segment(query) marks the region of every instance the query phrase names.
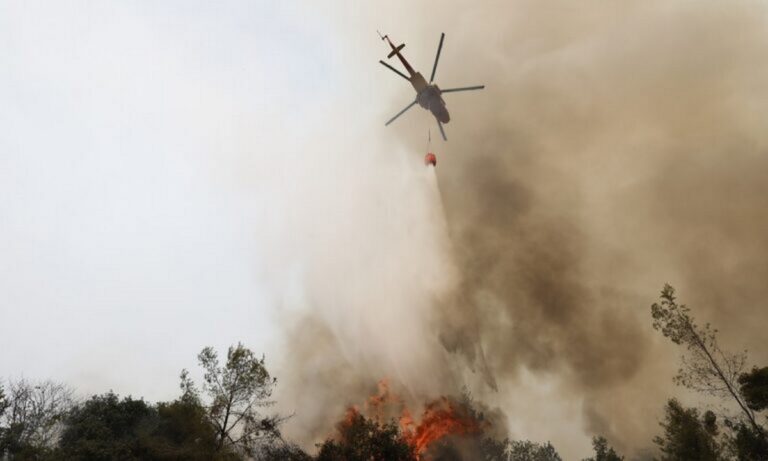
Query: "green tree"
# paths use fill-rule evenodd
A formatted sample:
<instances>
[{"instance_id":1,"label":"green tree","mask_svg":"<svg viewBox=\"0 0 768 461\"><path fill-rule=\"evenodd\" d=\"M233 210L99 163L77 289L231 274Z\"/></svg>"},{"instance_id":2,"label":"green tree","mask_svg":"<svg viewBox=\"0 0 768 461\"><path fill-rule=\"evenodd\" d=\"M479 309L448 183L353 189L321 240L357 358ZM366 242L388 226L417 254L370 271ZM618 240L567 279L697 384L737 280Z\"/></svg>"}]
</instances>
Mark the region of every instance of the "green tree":
<instances>
[{"instance_id":1,"label":"green tree","mask_svg":"<svg viewBox=\"0 0 768 461\"><path fill-rule=\"evenodd\" d=\"M526 440L513 441L506 438L502 440L489 437L485 437L478 440L474 440L472 445L464 445L460 453L472 453L476 458L485 461L561 461L561 458L554 447L549 442L542 444ZM452 457L441 458L436 456L434 459L454 459L459 460L465 458L457 454Z\"/></svg>"},{"instance_id":2,"label":"green tree","mask_svg":"<svg viewBox=\"0 0 768 461\"><path fill-rule=\"evenodd\" d=\"M613 448L609 446L606 438L601 436L597 437L593 437L592 442L593 448L595 452L595 457L587 458L583 461L623 461L624 457L617 454Z\"/></svg>"},{"instance_id":3,"label":"green tree","mask_svg":"<svg viewBox=\"0 0 768 461\"><path fill-rule=\"evenodd\" d=\"M236 450L253 457L258 453L260 446L280 437L278 426L282 420L276 416L264 417L257 410L269 406L273 403L269 399L276 381L267 371L264 357L258 359L253 352L242 345L242 343L228 349L226 362L221 366L216 351L210 347L203 348L197 358L204 371L203 390L210 400L208 407L208 417L216 432L216 446L218 451ZM196 390L186 371L182 370L182 388L187 387L185 391L196 395Z\"/></svg>"},{"instance_id":4,"label":"green tree","mask_svg":"<svg viewBox=\"0 0 768 461\"><path fill-rule=\"evenodd\" d=\"M197 401L182 398L168 403L159 403L156 408L156 420L150 425L151 429L147 435L139 433L141 443L147 447L148 459L157 460L184 460L195 461L218 460L238 460L242 458L234 453L218 449L215 428L208 422L206 409Z\"/></svg>"},{"instance_id":5,"label":"green tree","mask_svg":"<svg viewBox=\"0 0 768 461\"><path fill-rule=\"evenodd\" d=\"M498 439L489 437L481 439L480 448L481 458L485 461L508 461L508 452L510 443L509 439L498 440Z\"/></svg>"},{"instance_id":6,"label":"green tree","mask_svg":"<svg viewBox=\"0 0 768 461\"><path fill-rule=\"evenodd\" d=\"M653 440L659 447L662 453L661 461L717 461L721 459L722 448L715 439L716 432L712 432L712 421L707 424L700 420L698 411L692 408L686 409L676 399L669 399L665 409L665 420L659 424L664 428L664 436L658 436Z\"/></svg>"},{"instance_id":7,"label":"green tree","mask_svg":"<svg viewBox=\"0 0 768 461\"><path fill-rule=\"evenodd\" d=\"M326 440L320 447L317 461L416 461L416 457L411 447L403 437L398 428L397 424L390 422L382 424L367 418L358 413L350 414L346 421L339 425L339 438Z\"/></svg>"},{"instance_id":8,"label":"green tree","mask_svg":"<svg viewBox=\"0 0 768 461\"><path fill-rule=\"evenodd\" d=\"M56 455L61 459L76 460L138 460L149 459L149 454L141 439L141 432L149 432L156 415L155 410L143 400L137 400L127 397L120 400L116 394L110 392L106 394L93 396L83 404L75 406L66 417L65 424Z\"/></svg>"},{"instance_id":9,"label":"green tree","mask_svg":"<svg viewBox=\"0 0 768 461\"><path fill-rule=\"evenodd\" d=\"M268 444L260 449L259 454L254 458L258 461L311 461L314 459L299 447L295 445L287 443L280 442L278 443Z\"/></svg>"},{"instance_id":10,"label":"green tree","mask_svg":"<svg viewBox=\"0 0 768 461\"><path fill-rule=\"evenodd\" d=\"M2 418L6 410L10 405L5 394L3 385L0 382L0 418Z\"/></svg>"},{"instance_id":11,"label":"green tree","mask_svg":"<svg viewBox=\"0 0 768 461\"><path fill-rule=\"evenodd\" d=\"M60 421L73 403L72 390L65 385L51 381L32 382L24 379L9 382L7 394L0 403L0 449L0 457L7 455L17 458L39 458L50 452L58 438L61 427Z\"/></svg>"},{"instance_id":12,"label":"green tree","mask_svg":"<svg viewBox=\"0 0 768 461\"><path fill-rule=\"evenodd\" d=\"M212 460L221 461L242 459L239 455L230 450L219 447L216 429L209 419L208 411L202 404L197 389L186 371L182 371L180 386L182 393L179 399L169 403L157 403L157 421L153 428L147 442L152 459L161 460Z\"/></svg>"},{"instance_id":13,"label":"green tree","mask_svg":"<svg viewBox=\"0 0 768 461\"><path fill-rule=\"evenodd\" d=\"M653 327L674 343L686 347L686 352L682 358L683 364L674 379L676 383L694 390L721 397L729 397L735 401L749 423L759 434L763 429L757 424L754 413L739 390L738 381L746 360L746 353L732 354L722 350L717 342L717 331L707 323L702 327L695 322L690 309L686 305L677 303L674 288L667 284L662 290L660 302L651 306Z\"/></svg>"},{"instance_id":14,"label":"green tree","mask_svg":"<svg viewBox=\"0 0 768 461\"><path fill-rule=\"evenodd\" d=\"M4 420L4 416L6 411L10 405L6 396L4 390L2 383L0 383L0 457L4 457L7 450L8 440L8 427L1 424Z\"/></svg>"},{"instance_id":15,"label":"green tree","mask_svg":"<svg viewBox=\"0 0 768 461\"><path fill-rule=\"evenodd\" d=\"M738 379L742 396L743 395L747 405L752 410L758 412L768 409L768 367L759 368L755 367L750 372L741 374Z\"/></svg>"},{"instance_id":16,"label":"green tree","mask_svg":"<svg viewBox=\"0 0 768 461\"><path fill-rule=\"evenodd\" d=\"M756 432L751 426L739 423L734 429L735 435L731 441L731 448L732 452L739 461L763 461L768 460L768 442L762 433Z\"/></svg>"},{"instance_id":17,"label":"green tree","mask_svg":"<svg viewBox=\"0 0 768 461\"><path fill-rule=\"evenodd\" d=\"M543 444L527 441L510 441L508 452L509 454L509 459L517 461L562 461L560 456L550 442Z\"/></svg>"},{"instance_id":18,"label":"green tree","mask_svg":"<svg viewBox=\"0 0 768 461\"><path fill-rule=\"evenodd\" d=\"M121 399L111 392L106 394L92 397L84 403L73 408L64 421L64 429L57 449L54 453L54 459L89 460L132 460L165 461L197 460L236 461L242 458L230 450L218 450L215 428L208 422L207 411L198 401L187 394L175 401L154 406L148 404L143 400L138 400L128 397Z\"/></svg>"}]
</instances>

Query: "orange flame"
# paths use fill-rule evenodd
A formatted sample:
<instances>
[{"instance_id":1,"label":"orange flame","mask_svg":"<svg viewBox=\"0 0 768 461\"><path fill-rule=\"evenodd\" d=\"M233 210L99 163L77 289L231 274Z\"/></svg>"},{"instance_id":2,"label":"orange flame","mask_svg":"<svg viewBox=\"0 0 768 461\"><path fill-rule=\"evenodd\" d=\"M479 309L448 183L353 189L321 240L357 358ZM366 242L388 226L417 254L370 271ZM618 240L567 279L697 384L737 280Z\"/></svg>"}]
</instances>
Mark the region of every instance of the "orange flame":
<instances>
[{"instance_id":1,"label":"orange flame","mask_svg":"<svg viewBox=\"0 0 768 461\"><path fill-rule=\"evenodd\" d=\"M485 423L465 407L446 397L441 397L426 404L423 413L418 421L414 418L402 399L390 391L387 380L383 380L378 383L378 392L368 398L364 406L364 413L379 422L399 412L399 425L404 439L412 448L416 458L420 459L433 443L442 439L447 436L458 436L479 434L485 427ZM344 418L340 424L349 426L362 411L356 406L350 406L347 410Z\"/></svg>"},{"instance_id":2,"label":"orange flame","mask_svg":"<svg viewBox=\"0 0 768 461\"><path fill-rule=\"evenodd\" d=\"M420 421L417 425L406 409L400 420L401 428L406 439L413 448L417 457L421 456L431 444L449 435L470 435L480 433L483 428L482 422L477 420L474 416L462 409L446 397L442 397L427 404Z\"/></svg>"}]
</instances>

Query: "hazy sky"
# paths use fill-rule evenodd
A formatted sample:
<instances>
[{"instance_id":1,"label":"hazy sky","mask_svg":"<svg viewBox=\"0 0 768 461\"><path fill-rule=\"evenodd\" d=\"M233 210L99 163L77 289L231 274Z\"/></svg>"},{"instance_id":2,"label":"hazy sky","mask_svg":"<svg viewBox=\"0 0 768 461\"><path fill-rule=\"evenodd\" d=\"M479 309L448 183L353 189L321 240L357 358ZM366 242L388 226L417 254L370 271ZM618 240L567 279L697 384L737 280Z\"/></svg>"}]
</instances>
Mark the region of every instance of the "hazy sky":
<instances>
[{"instance_id":1,"label":"hazy sky","mask_svg":"<svg viewBox=\"0 0 768 461\"><path fill-rule=\"evenodd\" d=\"M303 155L299 149L333 98L341 69L331 60L333 40L297 8L281 7L278 2L66 2L16 2L0 4L0 123L0 310L0 374L65 380L84 392L112 390L165 399L175 390L177 370L193 364L196 352L207 344L221 347L240 340L261 351L275 335L267 309L273 301L259 283L263 272L275 269L262 266L258 254L266 249L264 239L281 205L279 180Z\"/></svg>"}]
</instances>

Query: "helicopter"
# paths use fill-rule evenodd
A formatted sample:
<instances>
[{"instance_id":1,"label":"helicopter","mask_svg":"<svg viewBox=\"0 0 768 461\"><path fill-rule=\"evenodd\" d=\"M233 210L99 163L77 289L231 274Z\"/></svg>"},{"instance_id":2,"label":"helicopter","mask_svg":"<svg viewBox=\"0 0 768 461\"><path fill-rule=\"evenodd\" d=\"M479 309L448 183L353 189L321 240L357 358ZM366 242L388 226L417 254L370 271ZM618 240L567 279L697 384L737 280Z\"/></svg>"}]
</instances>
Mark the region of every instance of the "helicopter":
<instances>
[{"instance_id":1,"label":"helicopter","mask_svg":"<svg viewBox=\"0 0 768 461\"><path fill-rule=\"evenodd\" d=\"M445 36L442 32L440 39L430 79L428 83L421 73L415 71L402 54L401 50L405 47L404 43L397 46L393 44L388 35L379 34L380 38L388 43L392 51L387 55L388 59L397 56L407 71L408 76L382 60L378 61L383 65L411 83L417 94L415 100L384 124L388 126L417 103L423 108L429 110L436 118L443 140L448 141L443 126L450 121L450 116L442 96L445 93L485 89L485 85L481 85L444 89L439 88L437 84L433 83Z\"/></svg>"}]
</instances>

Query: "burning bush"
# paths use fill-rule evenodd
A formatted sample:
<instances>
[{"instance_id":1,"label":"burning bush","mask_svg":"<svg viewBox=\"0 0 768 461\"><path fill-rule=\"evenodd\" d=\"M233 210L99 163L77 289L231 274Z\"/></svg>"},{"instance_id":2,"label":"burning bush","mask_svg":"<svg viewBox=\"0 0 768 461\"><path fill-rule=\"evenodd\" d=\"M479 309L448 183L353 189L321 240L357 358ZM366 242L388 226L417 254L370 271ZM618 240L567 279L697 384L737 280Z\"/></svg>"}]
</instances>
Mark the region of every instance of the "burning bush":
<instances>
[{"instance_id":1,"label":"burning bush","mask_svg":"<svg viewBox=\"0 0 768 461\"><path fill-rule=\"evenodd\" d=\"M317 461L355 461L359 460L382 461L412 461L418 459L415 455L412 447L405 438L394 421L383 423L365 417L355 409L351 408L347 412L344 420L337 425L338 437L327 441L321 446Z\"/></svg>"},{"instance_id":2,"label":"burning bush","mask_svg":"<svg viewBox=\"0 0 768 461\"><path fill-rule=\"evenodd\" d=\"M476 441L479 447L485 429L489 426L482 414L473 409L469 397L459 400L444 396L427 403L419 416L415 417L401 398L391 392L386 381L380 381L377 393L371 396L361 408L354 406L348 409L344 418L338 425L336 437L325 442L321 447L318 460L428 460L447 459L444 454L456 451L465 451L461 447Z\"/></svg>"}]
</instances>

